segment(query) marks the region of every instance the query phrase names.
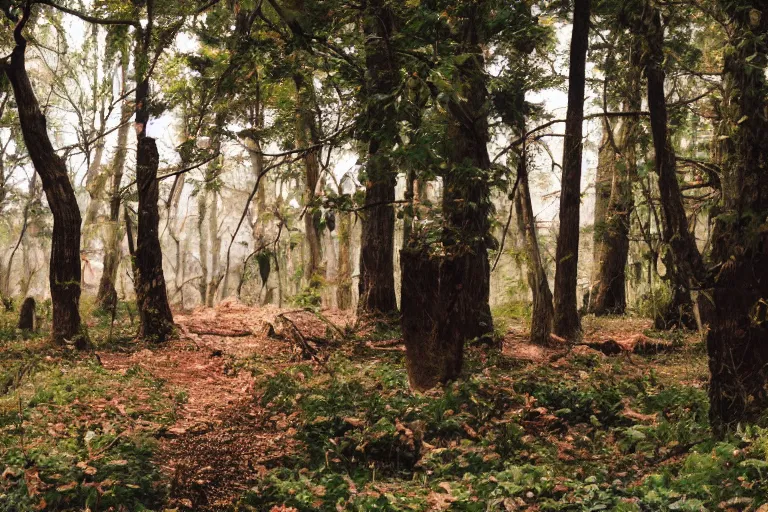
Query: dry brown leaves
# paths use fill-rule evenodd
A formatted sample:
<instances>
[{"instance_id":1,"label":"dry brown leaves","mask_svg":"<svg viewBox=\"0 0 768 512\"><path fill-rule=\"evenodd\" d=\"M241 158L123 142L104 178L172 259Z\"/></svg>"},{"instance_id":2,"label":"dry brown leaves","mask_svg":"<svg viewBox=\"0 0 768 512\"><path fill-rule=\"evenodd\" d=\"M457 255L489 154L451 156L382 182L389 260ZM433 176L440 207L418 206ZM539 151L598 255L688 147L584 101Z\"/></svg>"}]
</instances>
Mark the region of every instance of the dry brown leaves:
<instances>
[{"instance_id":1,"label":"dry brown leaves","mask_svg":"<svg viewBox=\"0 0 768 512\"><path fill-rule=\"evenodd\" d=\"M276 371L289 366L292 353L290 342L270 332L266 325L275 325L277 316L286 315L307 338L324 338L330 326L315 314L295 309L282 309L272 306L253 308L234 301L225 301L213 309L203 308L175 316L181 337L155 349L145 349L131 353L104 352L99 354L104 368L122 372L137 366L166 381L170 388L187 396L177 412L178 419L162 439L157 461L171 481L173 506L203 511L224 509L257 479L295 449L291 416L265 417L265 412L254 399L254 379L245 371L236 371L237 361L257 355L263 361L272 362ZM323 311L322 316L334 325L342 327L353 320L347 312Z\"/></svg>"}]
</instances>

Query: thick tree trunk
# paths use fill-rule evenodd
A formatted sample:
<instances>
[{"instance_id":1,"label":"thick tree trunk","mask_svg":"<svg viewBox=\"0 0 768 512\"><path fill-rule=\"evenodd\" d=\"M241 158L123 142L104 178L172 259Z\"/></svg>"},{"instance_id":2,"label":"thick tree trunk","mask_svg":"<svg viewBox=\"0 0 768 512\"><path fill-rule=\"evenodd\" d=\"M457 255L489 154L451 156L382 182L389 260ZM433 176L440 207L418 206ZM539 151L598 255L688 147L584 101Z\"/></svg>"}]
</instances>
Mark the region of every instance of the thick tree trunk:
<instances>
[{"instance_id":1,"label":"thick tree trunk","mask_svg":"<svg viewBox=\"0 0 768 512\"><path fill-rule=\"evenodd\" d=\"M492 210L488 173L490 162L487 149L488 136L486 79L483 56L476 17L483 6L481 2L467 8L467 16L457 33L461 35L456 50L463 55L469 55L455 71L454 84L458 91L457 98L449 103L445 149L448 169L443 175L443 224L441 253L433 255L434 247L422 240L411 240L401 253L402 279L402 322L410 384L416 389L426 389L455 378L461 371L464 342L469 340L488 338L493 329L489 303L490 271L487 250L490 243L490 215Z\"/></svg>"},{"instance_id":2,"label":"thick tree trunk","mask_svg":"<svg viewBox=\"0 0 768 512\"><path fill-rule=\"evenodd\" d=\"M395 215L392 204L395 199L396 174L389 154L394 146L397 132L396 105L391 98L398 84L399 74L390 49L390 39L394 30L393 14L383 0L368 0L364 17L364 24L367 77L366 91L365 136L368 142L368 158L366 168L366 181L365 212L362 218L362 227L360 261L359 298L358 309L364 313L379 313L388 314L397 311L393 264Z\"/></svg>"},{"instance_id":3,"label":"thick tree trunk","mask_svg":"<svg viewBox=\"0 0 768 512\"><path fill-rule=\"evenodd\" d=\"M541 257L531 199L526 158L521 156L517 169L519 182L515 205L518 229L523 239L526 255L528 272L528 281L531 288L533 298L530 339L532 343L540 345L548 344L552 330L554 317L553 298Z\"/></svg>"},{"instance_id":4,"label":"thick tree trunk","mask_svg":"<svg viewBox=\"0 0 768 512\"><path fill-rule=\"evenodd\" d=\"M573 340L579 337L581 329L577 302L578 252L579 248L581 173L583 141L583 121L585 86L586 55L588 47L589 23L591 0L575 0L570 56L568 103L565 131L559 217L560 221L556 252L556 271L554 293L554 306L555 310L554 327L555 333L564 338Z\"/></svg>"},{"instance_id":5,"label":"thick tree trunk","mask_svg":"<svg viewBox=\"0 0 768 512\"><path fill-rule=\"evenodd\" d=\"M406 248L401 251L402 283L401 299L402 309L402 332L406 347L406 366L411 388L418 390L425 390L457 378L461 372L463 359L464 335L461 328L461 318L448 313L456 310L449 301L460 293L441 279L445 272L442 268L441 259L416 248Z\"/></svg>"},{"instance_id":6,"label":"thick tree trunk","mask_svg":"<svg viewBox=\"0 0 768 512\"><path fill-rule=\"evenodd\" d=\"M710 421L715 434L722 436L740 424L751 422L763 417L768 403L768 325L765 302L768 292L768 233L765 229L765 220L768 215L768 123L764 111L768 93L765 72L768 60L765 38L768 33L768 20L765 12L756 18L750 10L737 10L732 3L720 2L732 19L733 39L726 51L724 81L726 93L724 100L729 103L728 114L722 121L729 138L723 146L722 182L723 212L717 219L713 237L712 259L718 270L711 295L714 302L714 313L707 339L710 374Z\"/></svg>"},{"instance_id":7,"label":"thick tree trunk","mask_svg":"<svg viewBox=\"0 0 768 512\"><path fill-rule=\"evenodd\" d=\"M158 205L159 195L157 177L159 157L155 140L145 136L139 138L137 153L137 184L139 191L138 228L135 259L136 263L135 279L137 300L141 322L139 337L155 342L163 342L172 334L174 327L173 318L168 302L166 286L162 265L162 252L159 240L159 214Z\"/></svg>"},{"instance_id":8,"label":"thick tree trunk","mask_svg":"<svg viewBox=\"0 0 768 512\"><path fill-rule=\"evenodd\" d=\"M20 25L15 32L16 44L9 63L2 65L14 91L23 138L36 172L40 177L54 219L49 274L53 311L52 339L57 343L69 343L84 349L89 343L81 323L79 309L81 289L80 244L81 238L81 216L74 191L69 179L64 161L56 154L48 135L45 117L40 109L25 67L25 42Z\"/></svg>"},{"instance_id":9,"label":"thick tree trunk","mask_svg":"<svg viewBox=\"0 0 768 512\"><path fill-rule=\"evenodd\" d=\"M664 59L663 46L664 36L659 9L650 9L645 24L648 46L646 68L648 99L648 103L655 154L655 165L658 176L662 208L663 238L670 250L665 263L669 274L673 295L673 300L669 310L657 320L657 327L676 325L696 328L689 288L696 282L702 282L705 274L704 265L693 235L690 231L677 178L675 153L668 133L666 100L664 90L665 72L663 66Z\"/></svg>"}]
</instances>

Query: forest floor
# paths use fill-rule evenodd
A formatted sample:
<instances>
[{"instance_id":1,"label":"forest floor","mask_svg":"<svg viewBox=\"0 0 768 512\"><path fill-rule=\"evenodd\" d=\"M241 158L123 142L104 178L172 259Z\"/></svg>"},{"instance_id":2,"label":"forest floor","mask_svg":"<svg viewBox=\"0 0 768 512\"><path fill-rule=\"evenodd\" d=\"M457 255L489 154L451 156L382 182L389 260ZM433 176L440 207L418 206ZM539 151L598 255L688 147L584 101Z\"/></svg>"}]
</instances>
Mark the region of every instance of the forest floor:
<instances>
[{"instance_id":1,"label":"forest floor","mask_svg":"<svg viewBox=\"0 0 768 512\"><path fill-rule=\"evenodd\" d=\"M418 395L409 391L397 328L360 323L344 312L249 307L228 301L214 308L176 314L179 338L160 347L132 341L134 313L123 303L113 326L109 315L90 310L86 315L95 350L84 355L47 345L44 332L27 338L13 328L13 314L0 315L0 511L55 510L199 510L330 511L353 510L609 510L628 511L697 510L768 511L768 430L750 427L727 441L713 441L707 425L707 362L700 333L654 332L647 320L628 317L606 319L584 318L584 343L572 348L530 346L524 322L513 318L496 318L504 334L501 350L480 346L468 346L465 378L440 390Z\"/></svg>"}]
</instances>

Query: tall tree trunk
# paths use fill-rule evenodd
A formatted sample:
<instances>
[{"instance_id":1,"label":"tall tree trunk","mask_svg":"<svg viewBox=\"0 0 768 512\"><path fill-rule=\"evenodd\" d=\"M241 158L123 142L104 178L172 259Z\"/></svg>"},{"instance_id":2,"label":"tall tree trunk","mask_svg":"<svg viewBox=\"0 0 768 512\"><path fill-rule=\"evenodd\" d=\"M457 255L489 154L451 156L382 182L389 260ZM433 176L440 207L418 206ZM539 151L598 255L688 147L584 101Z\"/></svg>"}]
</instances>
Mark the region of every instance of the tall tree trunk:
<instances>
[{"instance_id":1,"label":"tall tree trunk","mask_svg":"<svg viewBox=\"0 0 768 512\"><path fill-rule=\"evenodd\" d=\"M677 325L695 328L696 324L693 314L690 288L696 282L702 282L705 274L704 265L693 235L690 231L676 172L676 156L669 137L666 101L664 90L665 72L663 67L664 59L663 45L664 37L659 8L649 8L644 22L648 48L645 65L647 80L648 104L655 155L655 166L658 177L662 208L663 238L669 249L668 256L665 261L672 288L673 300L668 311L657 319L657 327L667 327Z\"/></svg>"},{"instance_id":2,"label":"tall tree trunk","mask_svg":"<svg viewBox=\"0 0 768 512\"><path fill-rule=\"evenodd\" d=\"M297 72L293 77L297 95L297 145L301 148L314 147L305 153L303 158L305 170L305 193L304 202L308 207L304 215L305 234L308 252L308 259L305 264L304 275L309 282L310 286L318 286L317 278L322 277L324 273L321 267L321 241L320 234L317 228L320 212L315 212L311 206L315 199L320 178L320 148L315 148L320 139L314 112L316 101L314 86L311 79Z\"/></svg>"},{"instance_id":3,"label":"tall tree trunk","mask_svg":"<svg viewBox=\"0 0 768 512\"><path fill-rule=\"evenodd\" d=\"M123 103L121 113L121 124L117 133L117 146L112 166L110 200L110 214L104 242L105 252L103 262L103 268L96 299L97 303L103 310L111 309L117 303L117 293L116 289L117 275L121 259L121 249L122 231L120 227L120 216L122 199L121 194L121 186L128 150L128 138L130 127L129 121L132 114L131 106L127 99ZM121 57L122 77L122 84L121 93L124 94L127 89L128 55L124 51Z\"/></svg>"},{"instance_id":4,"label":"tall tree trunk","mask_svg":"<svg viewBox=\"0 0 768 512\"><path fill-rule=\"evenodd\" d=\"M213 308L215 301L217 292L223 276L221 269L220 258L222 239L219 233L218 206L218 194L215 189L211 195L212 199L210 207L208 230L209 230L209 238L211 241L211 275L206 298L206 305Z\"/></svg>"},{"instance_id":5,"label":"tall tree trunk","mask_svg":"<svg viewBox=\"0 0 768 512\"><path fill-rule=\"evenodd\" d=\"M163 267L163 258L159 236L159 187L157 179L159 157L156 141L147 135L146 130L149 119L149 73L148 54L151 46L153 22L153 2L150 0L147 7L149 21L146 28L136 28L137 38L135 57L137 81L136 92L136 102L137 162L136 179L138 191L138 223L135 255L133 259L135 263L135 290L141 323L139 333L139 337L155 342L164 342L173 332L174 327L173 316L169 305Z\"/></svg>"},{"instance_id":6,"label":"tall tree trunk","mask_svg":"<svg viewBox=\"0 0 768 512\"><path fill-rule=\"evenodd\" d=\"M765 69L768 65L768 50L764 41L768 33L768 12L756 13L749 9L741 10L729 2L721 1L724 10L731 18L730 22L734 35L726 51L724 78L728 115L721 121L730 137L723 146L722 187L723 195L722 214L717 218L713 238L712 260L718 270L711 295L714 302L714 313L707 339L710 374L710 422L716 435L723 435L738 425L754 421L763 416L768 405L768 325L765 302L768 292L768 233L765 222L768 212L768 123L764 109L768 96Z\"/></svg>"},{"instance_id":7,"label":"tall tree trunk","mask_svg":"<svg viewBox=\"0 0 768 512\"><path fill-rule=\"evenodd\" d=\"M198 245L200 269L200 279L198 284L198 288L200 295L200 302L202 306L206 305L208 282L209 275L208 266L209 251L208 240L208 236L209 232L205 223L207 215L207 205L209 193L207 179L198 195L198 212L197 225L199 241Z\"/></svg>"},{"instance_id":8,"label":"tall tree trunk","mask_svg":"<svg viewBox=\"0 0 768 512\"><path fill-rule=\"evenodd\" d=\"M99 84L99 25L94 23L91 27L91 43L93 52L91 66L93 89L91 112L93 117L90 126L90 132L86 134L86 138L96 138L95 145L90 160L90 164L86 174L85 185L90 200L87 206L83 226L84 235L83 246L85 250L89 250L96 233L97 228L95 222L104 199L104 193L109 176L104 170L102 164L105 149L106 113L105 101L102 95L103 91ZM98 130L96 126L97 117L99 121Z\"/></svg>"},{"instance_id":9,"label":"tall tree trunk","mask_svg":"<svg viewBox=\"0 0 768 512\"><path fill-rule=\"evenodd\" d=\"M69 179L64 161L57 155L48 136L45 116L41 111L26 70L25 53L27 42L22 35L23 27L30 14L28 5L14 31L15 45L9 63L1 64L13 88L24 141L36 172L40 177L54 219L49 276L53 309L52 337L55 343L72 343L78 348L85 348L88 344L87 335L81 325L79 306L81 287L80 246L81 236L81 217L75 194Z\"/></svg>"},{"instance_id":10,"label":"tall tree trunk","mask_svg":"<svg viewBox=\"0 0 768 512\"><path fill-rule=\"evenodd\" d=\"M592 270L593 294L596 293L599 284L597 280L605 242L605 225L611 194L616 164L616 152L611 142L613 134L609 133L611 126L607 119L604 119L602 125L602 135L598 153L598 160L595 183L595 205L593 229L593 266Z\"/></svg>"},{"instance_id":11,"label":"tall tree trunk","mask_svg":"<svg viewBox=\"0 0 768 512\"><path fill-rule=\"evenodd\" d=\"M397 310L393 264L395 215L392 204L395 198L396 173L393 168L390 153L395 144L397 130L396 105L392 97L396 90L399 78L390 41L395 27L392 9L382 0L367 0L364 16L364 24L367 79L366 87L365 136L368 142L368 155L366 169L365 213L362 217L362 226L360 260L359 299L358 308L361 312L389 314Z\"/></svg>"},{"instance_id":12,"label":"tall tree trunk","mask_svg":"<svg viewBox=\"0 0 768 512\"><path fill-rule=\"evenodd\" d=\"M533 344L543 345L549 343L553 325L554 316L553 299L544 267L542 262L530 192L526 158L524 154L519 160L517 168L519 184L515 202L516 215L519 231L522 236L526 253L528 281L531 288L533 301L532 310L530 339Z\"/></svg>"},{"instance_id":13,"label":"tall tree trunk","mask_svg":"<svg viewBox=\"0 0 768 512\"><path fill-rule=\"evenodd\" d=\"M350 259L351 255L351 213L347 212L340 212L337 214L338 224L338 232L339 248L338 261L337 284L337 307L342 310L346 310L352 308L352 278L351 263Z\"/></svg>"},{"instance_id":14,"label":"tall tree trunk","mask_svg":"<svg viewBox=\"0 0 768 512\"><path fill-rule=\"evenodd\" d=\"M141 322L139 337L155 342L163 342L172 334L174 326L173 318L168 301L166 286L162 265L162 252L159 240L159 211L158 206L159 194L157 176L159 157L155 140L149 137L144 136L139 139L137 154L137 185L139 190L138 227L135 258L136 264L135 284Z\"/></svg>"},{"instance_id":15,"label":"tall tree trunk","mask_svg":"<svg viewBox=\"0 0 768 512\"><path fill-rule=\"evenodd\" d=\"M631 223L631 214L634 208L634 202L632 186L637 175L637 145L640 126L639 117L627 117L622 120L616 147L608 140L604 140L604 149L612 154L612 172L609 198L603 223L599 230L596 222L596 235L599 235L599 241L596 245L596 277L597 283L594 289L590 309L595 315L624 314L626 310L626 272L629 250L629 238ZM642 105L641 88L641 50L638 37L633 37L630 45L629 68L627 76L627 96L624 106L626 112L640 111ZM611 129L607 118L605 122L606 133Z\"/></svg>"},{"instance_id":16,"label":"tall tree trunk","mask_svg":"<svg viewBox=\"0 0 768 512\"><path fill-rule=\"evenodd\" d=\"M556 252L556 271L554 293L554 332L560 336L572 340L580 336L581 327L577 303L577 283L580 219L581 168L582 164L583 134L586 58L588 43L591 0L575 0L570 56L568 102L565 131L559 217L560 221Z\"/></svg>"},{"instance_id":17,"label":"tall tree trunk","mask_svg":"<svg viewBox=\"0 0 768 512\"><path fill-rule=\"evenodd\" d=\"M479 2L466 8L466 16L458 29L457 51L468 57L455 69L454 83L457 93L448 106L446 157L449 168L444 174L442 254L430 254L435 250L427 242L411 240L401 254L402 278L402 324L409 381L414 389L426 389L456 378L461 372L464 342L468 340L487 338L493 329L489 303L490 267L487 250L490 240L490 215L492 210L488 173L490 160L487 149L488 133L486 75L477 18L485 3Z\"/></svg>"},{"instance_id":18,"label":"tall tree trunk","mask_svg":"<svg viewBox=\"0 0 768 512\"><path fill-rule=\"evenodd\" d=\"M606 208L603 224L600 228L599 243L596 248L598 258L596 275L597 281L591 302L591 312L597 315L622 314L626 311L626 268L629 250L629 231L631 222L630 215L634 205L632 194L632 177L635 173L635 155L634 142L627 146L622 144L623 153L616 155L613 148L607 148L618 161L613 161L609 202ZM622 127L622 132L628 129L628 125L634 123L634 119L628 118Z\"/></svg>"}]
</instances>

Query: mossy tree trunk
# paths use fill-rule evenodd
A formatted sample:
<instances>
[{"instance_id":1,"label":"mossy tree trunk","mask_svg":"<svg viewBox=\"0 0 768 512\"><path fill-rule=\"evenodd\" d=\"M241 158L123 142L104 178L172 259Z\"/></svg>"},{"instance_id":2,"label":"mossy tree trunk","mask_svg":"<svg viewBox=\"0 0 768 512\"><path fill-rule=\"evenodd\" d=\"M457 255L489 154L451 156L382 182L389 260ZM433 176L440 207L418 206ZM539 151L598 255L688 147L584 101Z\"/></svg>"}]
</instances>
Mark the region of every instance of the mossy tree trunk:
<instances>
[{"instance_id":1,"label":"mossy tree trunk","mask_svg":"<svg viewBox=\"0 0 768 512\"><path fill-rule=\"evenodd\" d=\"M121 113L121 124L117 133L117 145L112 165L110 197L110 205L109 222L106 228L104 243L103 271L100 279L96 302L104 310L113 308L117 301L116 283L121 257L120 247L122 238L122 231L120 227L120 216L122 200L121 187L128 149L128 138L132 113L131 105L127 99L123 103ZM122 84L121 93L125 94L127 90L127 77L129 62L127 51L123 51L121 55Z\"/></svg>"},{"instance_id":2,"label":"mossy tree trunk","mask_svg":"<svg viewBox=\"0 0 768 512\"><path fill-rule=\"evenodd\" d=\"M723 147L722 212L717 218L713 238L712 260L717 270L711 295L714 305L707 341L710 373L710 421L716 435L724 435L738 425L754 421L763 416L768 405L768 318L765 300L768 295L768 231L765 220L768 215L768 123L764 109L768 96L765 69L768 64L768 49L765 42L768 31L768 12L738 8L738 2L721 2L729 17L733 35L726 52L724 74L726 115L721 121L730 135Z\"/></svg>"},{"instance_id":3,"label":"mossy tree trunk","mask_svg":"<svg viewBox=\"0 0 768 512\"><path fill-rule=\"evenodd\" d=\"M595 244L596 285L594 289L590 306L591 312L597 315L624 314L626 310L626 270L629 252L629 238L631 223L631 215L634 208L633 185L637 175L637 147L640 124L639 117L629 116L623 119L617 138L613 139L609 119L604 120L605 131L609 138L604 138L602 150L608 152L611 172L605 213L602 219L602 224L598 225L597 212L595 226ZM641 49L636 37L632 37L629 47L629 68L627 72L627 88L624 110L628 112L638 112L641 108Z\"/></svg>"}]
</instances>

